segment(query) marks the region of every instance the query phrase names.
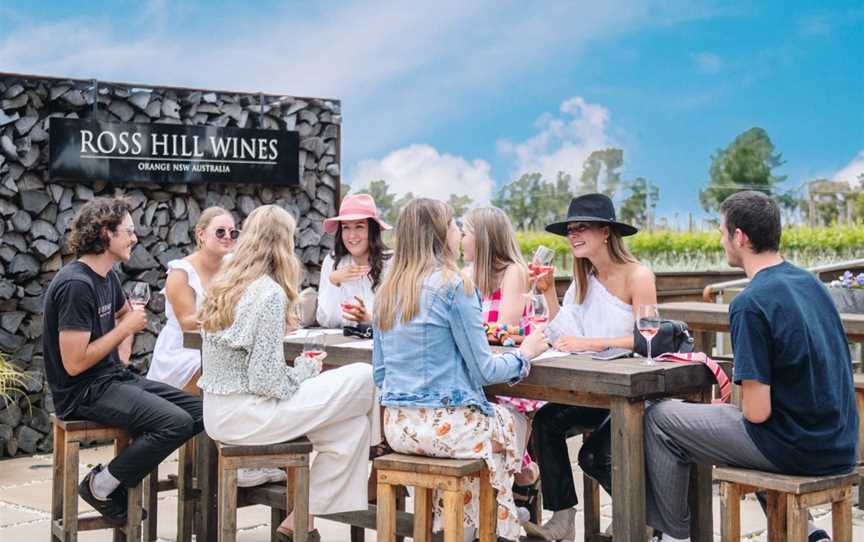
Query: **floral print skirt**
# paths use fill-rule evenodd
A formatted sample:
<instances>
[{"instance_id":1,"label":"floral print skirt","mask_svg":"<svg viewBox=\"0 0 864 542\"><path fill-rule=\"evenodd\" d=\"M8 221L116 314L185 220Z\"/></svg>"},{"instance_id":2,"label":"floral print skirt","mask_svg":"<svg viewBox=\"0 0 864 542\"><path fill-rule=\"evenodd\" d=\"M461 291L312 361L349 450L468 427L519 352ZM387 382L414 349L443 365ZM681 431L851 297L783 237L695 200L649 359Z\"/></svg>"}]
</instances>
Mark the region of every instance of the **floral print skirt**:
<instances>
[{"instance_id":1,"label":"floral print skirt","mask_svg":"<svg viewBox=\"0 0 864 542\"><path fill-rule=\"evenodd\" d=\"M493 404L494 415L488 417L478 407L386 407L384 414L384 429L387 441L395 452L434 457L463 459L474 458L484 459L490 472L490 482L497 495L497 535L510 540L518 540L521 530L517 517L512 491L514 474L520 470L527 437L527 420L524 415L503 405ZM465 526L479 528L479 478L472 478L465 491ZM443 495L437 490L433 498L434 507L433 531L442 531ZM502 451L493 451L493 442L497 444L494 449Z\"/></svg>"}]
</instances>

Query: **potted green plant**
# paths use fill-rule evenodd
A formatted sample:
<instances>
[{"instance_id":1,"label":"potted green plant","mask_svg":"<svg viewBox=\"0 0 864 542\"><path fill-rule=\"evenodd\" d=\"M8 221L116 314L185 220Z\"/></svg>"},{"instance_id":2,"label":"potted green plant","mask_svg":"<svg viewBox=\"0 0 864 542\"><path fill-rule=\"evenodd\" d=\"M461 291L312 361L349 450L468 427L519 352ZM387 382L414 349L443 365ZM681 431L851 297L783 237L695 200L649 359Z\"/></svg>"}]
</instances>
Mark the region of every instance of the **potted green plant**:
<instances>
[{"instance_id":1,"label":"potted green plant","mask_svg":"<svg viewBox=\"0 0 864 542\"><path fill-rule=\"evenodd\" d=\"M849 313L864 314L864 273L861 273L856 276L851 271L847 271L829 284L829 292L840 313Z\"/></svg>"},{"instance_id":2,"label":"potted green plant","mask_svg":"<svg viewBox=\"0 0 864 542\"><path fill-rule=\"evenodd\" d=\"M9 404L15 403L22 395L26 397L25 390L25 380L31 377L18 369L11 363L7 354L0 351L0 411Z\"/></svg>"}]
</instances>

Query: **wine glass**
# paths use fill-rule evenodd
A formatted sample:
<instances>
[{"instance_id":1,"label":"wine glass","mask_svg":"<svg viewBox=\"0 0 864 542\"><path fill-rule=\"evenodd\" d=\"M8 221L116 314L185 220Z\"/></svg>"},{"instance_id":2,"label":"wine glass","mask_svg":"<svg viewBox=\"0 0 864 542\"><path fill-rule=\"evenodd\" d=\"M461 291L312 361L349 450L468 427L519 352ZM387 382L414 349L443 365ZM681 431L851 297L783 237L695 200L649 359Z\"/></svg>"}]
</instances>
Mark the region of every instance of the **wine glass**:
<instances>
[{"instance_id":1,"label":"wine glass","mask_svg":"<svg viewBox=\"0 0 864 542\"><path fill-rule=\"evenodd\" d=\"M555 254L554 250L540 244L535 250L530 267L531 274L536 278L539 275L552 270L552 263ZM534 280L532 284L532 293L536 293L536 280Z\"/></svg>"},{"instance_id":2,"label":"wine glass","mask_svg":"<svg viewBox=\"0 0 864 542\"><path fill-rule=\"evenodd\" d=\"M132 282L133 285L129 292L128 298L133 307L144 307L150 301L150 288L148 283L144 282Z\"/></svg>"},{"instance_id":3,"label":"wine glass","mask_svg":"<svg viewBox=\"0 0 864 542\"><path fill-rule=\"evenodd\" d=\"M657 305L651 304L646 305L639 305L637 308L637 328L646 341L647 345L647 357L641 364L651 366L656 364L652 356L651 349L652 338L658 333L660 326L660 317Z\"/></svg>"},{"instance_id":4,"label":"wine glass","mask_svg":"<svg viewBox=\"0 0 864 542\"><path fill-rule=\"evenodd\" d=\"M536 326L548 322L549 316L549 308L544 295L536 293L524 294L527 299L526 301L527 307L527 316L533 326Z\"/></svg>"},{"instance_id":5,"label":"wine glass","mask_svg":"<svg viewBox=\"0 0 864 542\"><path fill-rule=\"evenodd\" d=\"M326 355L326 334L311 334L307 332L307 333L302 352L303 356L312 358L321 361Z\"/></svg>"}]
</instances>

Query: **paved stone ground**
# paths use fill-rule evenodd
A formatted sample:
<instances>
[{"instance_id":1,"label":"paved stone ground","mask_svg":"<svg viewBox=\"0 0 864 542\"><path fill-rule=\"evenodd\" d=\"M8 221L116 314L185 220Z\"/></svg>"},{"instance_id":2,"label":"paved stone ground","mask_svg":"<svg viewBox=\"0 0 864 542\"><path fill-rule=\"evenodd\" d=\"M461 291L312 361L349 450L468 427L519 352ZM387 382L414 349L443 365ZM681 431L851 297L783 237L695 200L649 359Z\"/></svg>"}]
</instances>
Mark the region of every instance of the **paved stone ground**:
<instances>
[{"instance_id":1,"label":"paved stone ground","mask_svg":"<svg viewBox=\"0 0 864 542\"><path fill-rule=\"evenodd\" d=\"M4 542L27 542L48 539L51 491L51 455L42 455L0 461L0 539ZM269 542L269 510L261 506L242 508L238 513L238 542ZM742 533L746 539L761 542L766 541L765 518L756 500L749 498L742 503ZM158 538L160 542L174 541L176 536L176 491L159 493L159 513ZM347 525L318 520L316 524L325 542L346 542L350 539ZM111 447L105 446L81 451L81 477L88 471L88 465L111 460ZM864 540L864 511L855 508L853 512L853 540ZM601 524L604 529L611 521L611 500L601 489ZM830 532L831 519L829 507L813 508L817 524ZM111 540L110 531L79 532L79 538L82 542ZM162 478L177 470L176 455L167 460L160 469ZM715 495L714 510L715 540L719 540L719 500ZM582 539L582 511L577 516L577 541ZM576 457L580 438L571 439L571 457ZM95 514L91 508L79 500L81 514ZM578 490L581 495L581 473L574 464ZM375 531L366 531L366 541L375 541Z\"/></svg>"}]
</instances>

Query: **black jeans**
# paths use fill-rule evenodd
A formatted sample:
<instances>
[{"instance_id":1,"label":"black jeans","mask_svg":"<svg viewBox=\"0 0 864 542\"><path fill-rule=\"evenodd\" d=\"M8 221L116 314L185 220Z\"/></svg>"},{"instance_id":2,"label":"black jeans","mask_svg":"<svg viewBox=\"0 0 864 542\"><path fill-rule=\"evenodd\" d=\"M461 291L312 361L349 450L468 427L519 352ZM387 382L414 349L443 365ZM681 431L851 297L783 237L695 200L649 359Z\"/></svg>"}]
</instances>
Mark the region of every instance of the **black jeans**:
<instances>
[{"instance_id":1,"label":"black jeans","mask_svg":"<svg viewBox=\"0 0 864 542\"><path fill-rule=\"evenodd\" d=\"M164 383L148 380L125 370L116 378L99 386L92 395L85 396L70 418L94 421L126 430L132 438L131 443L109 463L108 468L111 474L127 488L134 487L169 455L189 439L203 430L203 411L201 399Z\"/></svg>"},{"instance_id":2,"label":"black jeans","mask_svg":"<svg viewBox=\"0 0 864 542\"><path fill-rule=\"evenodd\" d=\"M587 475L598 481L605 490L611 494L611 426L608 410L596 408L571 406L550 403L543 406L536 414L533 421L532 436L532 443L541 475L541 481L544 509L555 511L575 507L578 501L566 442L567 438L576 434L575 428L594 427L591 436L583 442L578 458L579 465Z\"/></svg>"}]
</instances>

